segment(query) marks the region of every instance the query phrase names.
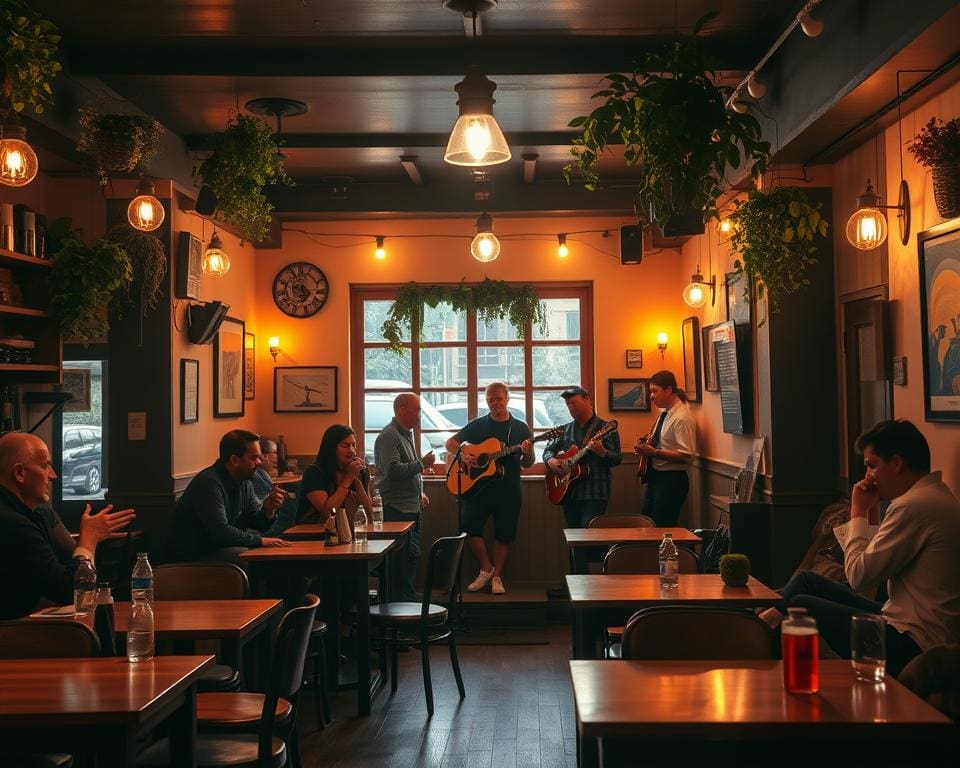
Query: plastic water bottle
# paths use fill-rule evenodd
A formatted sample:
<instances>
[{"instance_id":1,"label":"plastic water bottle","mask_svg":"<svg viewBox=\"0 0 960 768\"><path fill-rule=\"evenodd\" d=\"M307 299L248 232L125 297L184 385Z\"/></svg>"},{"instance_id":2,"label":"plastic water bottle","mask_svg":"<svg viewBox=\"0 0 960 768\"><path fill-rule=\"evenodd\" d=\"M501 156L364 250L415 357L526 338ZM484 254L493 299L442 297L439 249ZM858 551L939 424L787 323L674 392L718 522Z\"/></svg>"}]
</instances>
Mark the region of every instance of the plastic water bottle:
<instances>
[{"instance_id":1,"label":"plastic water bottle","mask_svg":"<svg viewBox=\"0 0 960 768\"><path fill-rule=\"evenodd\" d=\"M98 595L97 574L91 562L86 558L81 558L76 569L74 579L74 612L76 616L87 616L93 613L97 605Z\"/></svg>"},{"instance_id":2,"label":"plastic water bottle","mask_svg":"<svg viewBox=\"0 0 960 768\"><path fill-rule=\"evenodd\" d=\"M371 513L373 528L378 531L383 528L384 515L382 498L378 489L374 488L372 493L371 502Z\"/></svg>"},{"instance_id":3,"label":"plastic water bottle","mask_svg":"<svg viewBox=\"0 0 960 768\"><path fill-rule=\"evenodd\" d=\"M367 539L367 529L368 519L363 505L358 505L354 520L354 541L357 547L362 547L366 545Z\"/></svg>"},{"instance_id":4,"label":"plastic water bottle","mask_svg":"<svg viewBox=\"0 0 960 768\"><path fill-rule=\"evenodd\" d=\"M666 532L659 547L659 566L660 584L662 588L674 589L678 588L678 554L676 546L672 538L672 534Z\"/></svg>"},{"instance_id":5,"label":"plastic water bottle","mask_svg":"<svg viewBox=\"0 0 960 768\"><path fill-rule=\"evenodd\" d=\"M154 654L154 616L151 604L148 600L135 598L132 603L127 635L127 657L130 662L137 662L146 661L152 658Z\"/></svg>"},{"instance_id":6,"label":"plastic water bottle","mask_svg":"<svg viewBox=\"0 0 960 768\"><path fill-rule=\"evenodd\" d=\"M149 562L147 553L138 553L136 562L132 572L131 583L131 592L132 600L145 600L152 604L153 602L153 573L152 568Z\"/></svg>"}]
</instances>

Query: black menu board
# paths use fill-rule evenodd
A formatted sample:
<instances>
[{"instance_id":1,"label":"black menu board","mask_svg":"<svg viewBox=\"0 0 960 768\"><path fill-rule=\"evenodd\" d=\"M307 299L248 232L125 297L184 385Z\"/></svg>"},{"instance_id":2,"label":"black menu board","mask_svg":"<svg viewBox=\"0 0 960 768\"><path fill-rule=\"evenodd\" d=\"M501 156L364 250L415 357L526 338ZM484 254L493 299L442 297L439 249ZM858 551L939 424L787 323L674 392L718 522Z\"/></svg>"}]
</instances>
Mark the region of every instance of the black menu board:
<instances>
[{"instance_id":1,"label":"black menu board","mask_svg":"<svg viewBox=\"0 0 960 768\"><path fill-rule=\"evenodd\" d=\"M724 432L734 434L748 434L753 432L752 364L750 352L750 326L738 326L723 340L715 341L715 350L720 390L721 409Z\"/></svg>"}]
</instances>

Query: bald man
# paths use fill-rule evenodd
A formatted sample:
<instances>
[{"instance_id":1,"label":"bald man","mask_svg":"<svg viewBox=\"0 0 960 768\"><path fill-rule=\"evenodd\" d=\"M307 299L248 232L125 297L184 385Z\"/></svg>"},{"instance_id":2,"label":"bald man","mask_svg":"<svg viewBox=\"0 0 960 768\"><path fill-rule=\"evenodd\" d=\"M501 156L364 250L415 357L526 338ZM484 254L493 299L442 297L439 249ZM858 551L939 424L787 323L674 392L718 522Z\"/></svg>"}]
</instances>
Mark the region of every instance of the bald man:
<instances>
[{"instance_id":1,"label":"bald man","mask_svg":"<svg viewBox=\"0 0 960 768\"><path fill-rule=\"evenodd\" d=\"M402 393L394 399L394 418L381 432L375 441L374 452L376 468L376 483L384 503L384 519L388 521L413 521L414 525L408 537L401 589L401 600L417 602L414 582L420 550L421 511L429 502L423 491L422 472L436 463L433 450L420 457L415 444L414 428L420 423L421 399L414 393Z\"/></svg>"},{"instance_id":2,"label":"bald man","mask_svg":"<svg viewBox=\"0 0 960 768\"><path fill-rule=\"evenodd\" d=\"M132 509L113 512L111 504L94 515L88 503L81 518L79 539L75 543L50 505L50 484L57 476L53 469L48 448L38 437L25 433L8 433L0 438L0 619L20 618L32 612L44 601L61 604L73 603L74 573L79 559L86 558L93 562L97 546L103 540L123 536L123 529L136 517Z\"/></svg>"}]
</instances>

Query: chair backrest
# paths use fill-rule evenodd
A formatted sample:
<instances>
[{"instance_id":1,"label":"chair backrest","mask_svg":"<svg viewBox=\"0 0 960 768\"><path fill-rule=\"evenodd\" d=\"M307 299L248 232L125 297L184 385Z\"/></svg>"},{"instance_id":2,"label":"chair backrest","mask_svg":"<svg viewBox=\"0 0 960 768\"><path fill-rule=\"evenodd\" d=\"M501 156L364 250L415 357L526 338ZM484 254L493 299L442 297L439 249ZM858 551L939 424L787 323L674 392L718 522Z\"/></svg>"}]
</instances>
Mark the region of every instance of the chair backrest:
<instances>
[{"instance_id":1,"label":"chair backrest","mask_svg":"<svg viewBox=\"0 0 960 768\"><path fill-rule=\"evenodd\" d=\"M434 591L448 592L447 601L448 608L452 608L459 582L459 573L463 549L467 534L462 533L456 536L438 538L432 545L428 558L423 594L422 610L423 616L427 616L432 597Z\"/></svg>"},{"instance_id":2,"label":"chair backrest","mask_svg":"<svg viewBox=\"0 0 960 768\"><path fill-rule=\"evenodd\" d=\"M603 566L603 574L659 574L659 551L657 545L637 543L624 543L616 545L609 550L604 559ZM688 548L677 546L679 573L699 573L699 562L696 554Z\"/></svg>"},{"instance_id":3,"label":"chair backrest","mask_svg":"<svg viewBox=\"0 0 960 768\"><path fill-rule=\"evenodd\" d=\"M243 599L247 598L249 590L248 578L243 569L232 563L202 562L164 565L154 568L154 598L158 600L194 600Z\"/></svg>"},{"instance_id":4,"label":"chair backrest","mask_svg":"<svg viewBox=\"0 0 960 768\"><path fill-rule=\"evenodd\" d=\"M99 643L95 634L82 622L71 620L17 620L0 622L0 658L6 659L49 658L70 658L93 657L99 655Z\"/></svg>"},{"instance_id":5,"label":"chair backrest","mask_svg":"<svg viewBox=\"0 0 960 768\"><path fill-rule=\"evenodd\" d=\"M273 647L259 730L259 750L261 765L266 755L270 755L275 723L277 699L281 697L296 703L303 681L305 660L319 599L316 595L308 593L303 598L304 604L287 612L280 623Z\"/></svg>"},{"instance_id":6,"label":"chair backrest","mask_svg":"<svg viewBox=\"0 0 960 768\"><path fill-rule=\"evenodd\" d=\"M650 517L640 514L605 514L592 518L587 527L594 528L607 528L612 527L616 528L629 527L656 527L655 523Z\"/></svg>"},{"instance_id":7,"label":"chair backrest","mask_svg":"<svg viewBox=\"0 0 960 768\"><path fill-rule=\"evenodd\" d=\"M111 591L115 599L120 600L130 599L130 577L135 558L134 551L134 533L125 531L122 536L115 539L104 539L98 544L95 554L95 559L98 578L99 582L109 582L111 586Z\"/></svg>"},{"instance_id":8,"label":"chair backrest","mask_svg":"<svg viewBox=\"0 0 960 768\"><path fill-rule=\"evenodd\" d=\"M709 607L663 606L641 610L634 614L626 625L622 642L622 659L696 659L709 660L732 659L776 659L776 651L773 633L769 626L750 611Z\"/></svg>"}]
</instances>

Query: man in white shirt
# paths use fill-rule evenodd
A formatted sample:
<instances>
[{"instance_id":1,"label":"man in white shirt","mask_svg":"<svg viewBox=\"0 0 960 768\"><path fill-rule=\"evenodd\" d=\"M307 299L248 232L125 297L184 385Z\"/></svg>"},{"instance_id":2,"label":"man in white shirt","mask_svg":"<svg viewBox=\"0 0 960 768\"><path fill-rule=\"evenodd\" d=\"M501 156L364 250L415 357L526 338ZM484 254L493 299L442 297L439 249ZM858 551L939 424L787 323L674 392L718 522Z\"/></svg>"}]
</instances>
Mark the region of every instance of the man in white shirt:
<instances>
[{"instance_id":1,"label":"man in white shirt","mask_svg":"<svg viewBox=\"0 0 960 768\"><path fill-rule=\"evenodd\" d=\"M641 512L654 520L659 527L675 527L683 504L689 492L687 466L693 460L695 452L696 426L686 404L686 395L678 386L674 373L664 370L653 374L650 381L650 400L662 410L649 439L643 439L634 446L635 452L646 458L646 466L640 481L647 486Z\"/></svg>"},{"instance_id":2,"label":"man in white shirt","mask_svg":"<svg viewBox=\"0 0 960 768\"><path fill-rule=\"evenodd\" d=\"M854 485L851 496L851 521L836 529L838 541L844 542L844 568L850 587L807 571L796 574L782 591L786 605L805 607L817 620L821 635L839 656L850 658L850 616L859 613L881 614L886 620L887 671L895 677L912 657L938 644L960 642L960 501L942 481L940 472L930 472L930 453L927 441L911 421L889 421L880 422L857 439L856 447L864 454L866 477ZM856 593L870 590L886 581L889 598L882 604ZM883 520L871 538L871 524L878 523L878 500L891 500Z\"/></svg>"}]
</instances>

